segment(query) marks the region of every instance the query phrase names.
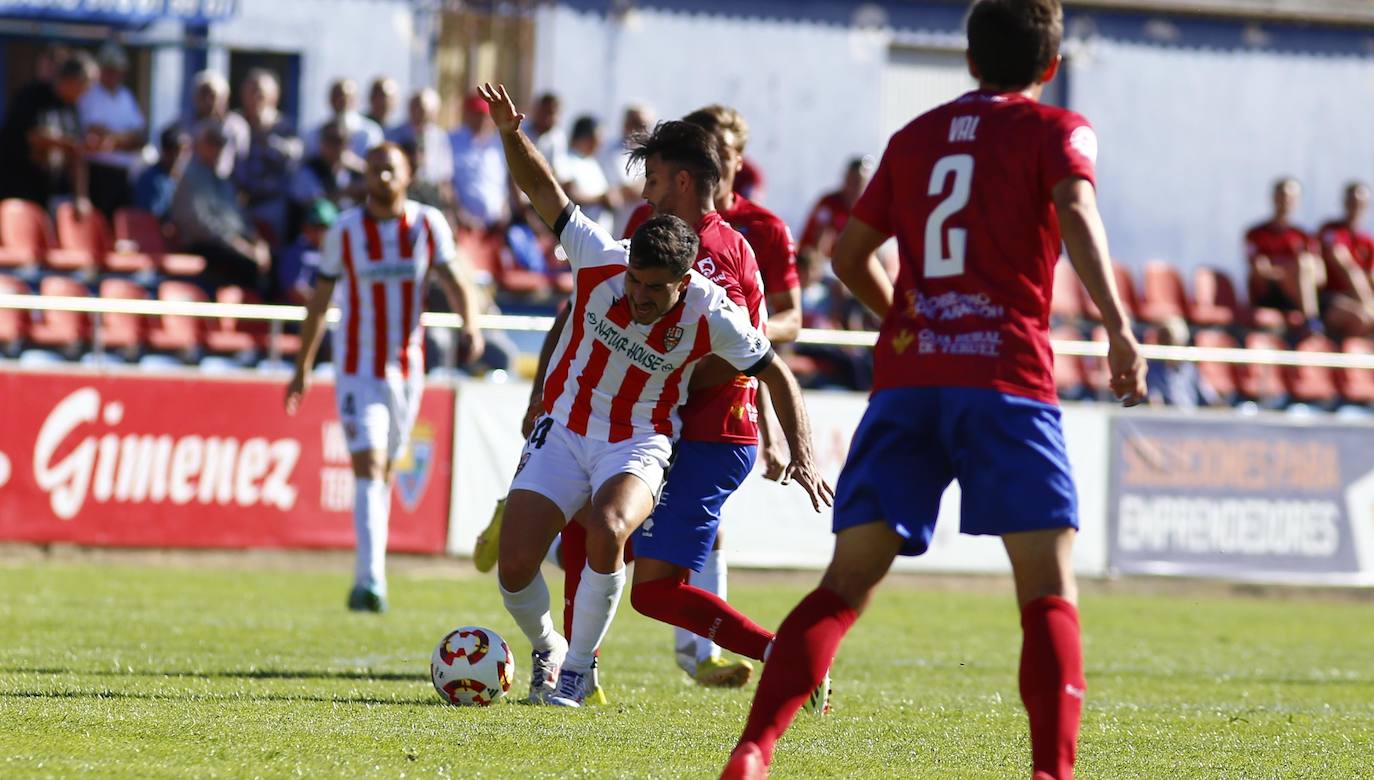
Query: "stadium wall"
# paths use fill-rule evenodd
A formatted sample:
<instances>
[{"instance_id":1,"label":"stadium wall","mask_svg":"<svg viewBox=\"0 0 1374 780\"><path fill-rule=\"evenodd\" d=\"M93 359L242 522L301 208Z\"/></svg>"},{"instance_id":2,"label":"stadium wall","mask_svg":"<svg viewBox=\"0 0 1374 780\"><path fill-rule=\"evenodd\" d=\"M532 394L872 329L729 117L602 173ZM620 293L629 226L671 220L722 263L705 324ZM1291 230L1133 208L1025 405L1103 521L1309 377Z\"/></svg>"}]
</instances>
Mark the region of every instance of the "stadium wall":
<instances>
[{"instance_id":1,"label":"stadium wall","mask_svg":"<svg viewBox=\"0 0 1374 780\"><path fill-rule=\"evenodd\" d=\"M1374 122L1374 27L1314 26L1244 17L1074 8L1067 14L1069 68L1052 98L1086 114L1099 128L1101 201L1119 261L1140 268L1148 259L1165 258L1186 270L1205 264L1242 272L1242 230L1268 215L1270 183L1279 175L1294 174L1307 185L1299 222L1312 226L1337 213L1341 187L1352 178L1374 179L1374 149L1363 130ZM567 0L536 11L535 87L563 93L568 116L590 112L607 121L607 140L617 137L620 112L629 101L647 101L664 117L676 116L710 101L736 104L752 122L750 154L767 174L767 204L797 229L815 198L838 183L841 165L854 154L880 154L896 115L909 117L964 90L966 83L948 73L963 47L963 2L793 3L776 0L611 3L598 0ZM946 63L926 68L926 79L895 81L896 66L913 52Z\"/></svg>"}]
</instances>

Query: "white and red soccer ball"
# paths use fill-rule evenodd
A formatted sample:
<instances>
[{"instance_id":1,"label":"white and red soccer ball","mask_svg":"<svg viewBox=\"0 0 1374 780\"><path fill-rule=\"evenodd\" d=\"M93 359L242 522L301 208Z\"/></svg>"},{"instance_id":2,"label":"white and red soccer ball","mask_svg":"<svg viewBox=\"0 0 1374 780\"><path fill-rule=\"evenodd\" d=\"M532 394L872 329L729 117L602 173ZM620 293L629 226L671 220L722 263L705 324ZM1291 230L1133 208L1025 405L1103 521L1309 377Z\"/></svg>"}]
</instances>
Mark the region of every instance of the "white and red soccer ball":
<instances>
[{"instance_id":1,"label":"white and red soccer ball","mask_svg":"<svg viewBox=\"0 0 1374 780\"><path fill-rule=\"evenodd\" d=\"M468 626L454 629L442 639L431 658L431 679L436 690L447 703L460 706L487 706L504 697L511 687L515 672L513 656L508 645L500 635L488 628Z\"/></svg>"}]
</instances>

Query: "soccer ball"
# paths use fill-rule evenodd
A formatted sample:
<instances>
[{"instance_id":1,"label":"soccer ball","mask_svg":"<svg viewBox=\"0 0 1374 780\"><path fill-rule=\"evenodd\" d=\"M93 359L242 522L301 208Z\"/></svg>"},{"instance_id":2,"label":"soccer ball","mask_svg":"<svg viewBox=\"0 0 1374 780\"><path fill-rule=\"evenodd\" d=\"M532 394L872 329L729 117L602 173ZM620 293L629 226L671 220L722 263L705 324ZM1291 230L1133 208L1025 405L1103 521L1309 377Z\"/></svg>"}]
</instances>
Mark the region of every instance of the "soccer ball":
<instances>
[{"instance_id":1,"label":"soccer ball","mask_svg":"<svg viewBox=\"0 0 1374 780\"><path fill-rule=\"evenodd\" d=\"M459 706L487 706L502 698L510 689L515 672L513 656L508 645L500 635L488 628L468 626L454 629L442 639L431 658L431 679L436 690L446 702Z\"/></svg>"}]
</instances>

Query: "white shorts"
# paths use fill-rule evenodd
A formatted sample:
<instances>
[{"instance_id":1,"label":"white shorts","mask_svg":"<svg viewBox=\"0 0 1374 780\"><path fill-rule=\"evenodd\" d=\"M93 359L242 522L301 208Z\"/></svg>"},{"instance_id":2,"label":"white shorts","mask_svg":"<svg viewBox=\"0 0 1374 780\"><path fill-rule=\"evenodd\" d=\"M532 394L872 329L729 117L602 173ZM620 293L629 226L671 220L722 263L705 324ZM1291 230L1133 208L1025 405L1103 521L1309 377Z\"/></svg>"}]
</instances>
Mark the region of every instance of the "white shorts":
<instances>
[{"instance_id":1,"label":"white shorts","mask_svg":"<svg viewBox=\"0 0 1374 780\"><path fill-rule=\"evenodd\" d=\"M645 482L654 496L658 495L672 452L672 441L662 434L637 434L626 440L614 443L593 439L573 432L546 414L537 419L532 433L524 448L511 488L535 492L553 501L569 521L610 478L623 474L633 474Z\"/></svg>"},{"instance_id":2,"label":"white shorts","mask_svg":"<svg viewBox=\"0 0 1374 780\"><path fill-rule=\"evenodd\" d=\"M350 452L370 450L385 452L389 460L395 461L405 449L417 417L424 385L423 375L416 375L407 380L397 376L384 379L342 375L337 375L335 382L336 401L345 439Z\"/></svg>"}]
</instances>

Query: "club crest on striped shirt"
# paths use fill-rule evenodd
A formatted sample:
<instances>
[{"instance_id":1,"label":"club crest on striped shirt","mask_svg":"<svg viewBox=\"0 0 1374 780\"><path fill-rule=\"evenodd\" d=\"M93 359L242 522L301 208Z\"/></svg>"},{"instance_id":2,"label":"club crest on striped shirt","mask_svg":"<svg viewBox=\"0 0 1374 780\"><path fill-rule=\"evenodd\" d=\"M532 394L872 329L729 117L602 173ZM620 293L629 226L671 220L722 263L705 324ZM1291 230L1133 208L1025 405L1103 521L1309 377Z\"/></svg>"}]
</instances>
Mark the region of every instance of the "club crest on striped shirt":
<instances>
[{"instance_id":1,"label":"club crest on striped shirt","mask_svg":"<svg viewBox=\"0 0 1374 780\"><path fill-rule=\"evenodd\" d=\"M663 336L663 344L666 351L672 351L680 342L684 334L683 328L678 326L673 326L666 329Z\"/></svg>"}]
</instances>

